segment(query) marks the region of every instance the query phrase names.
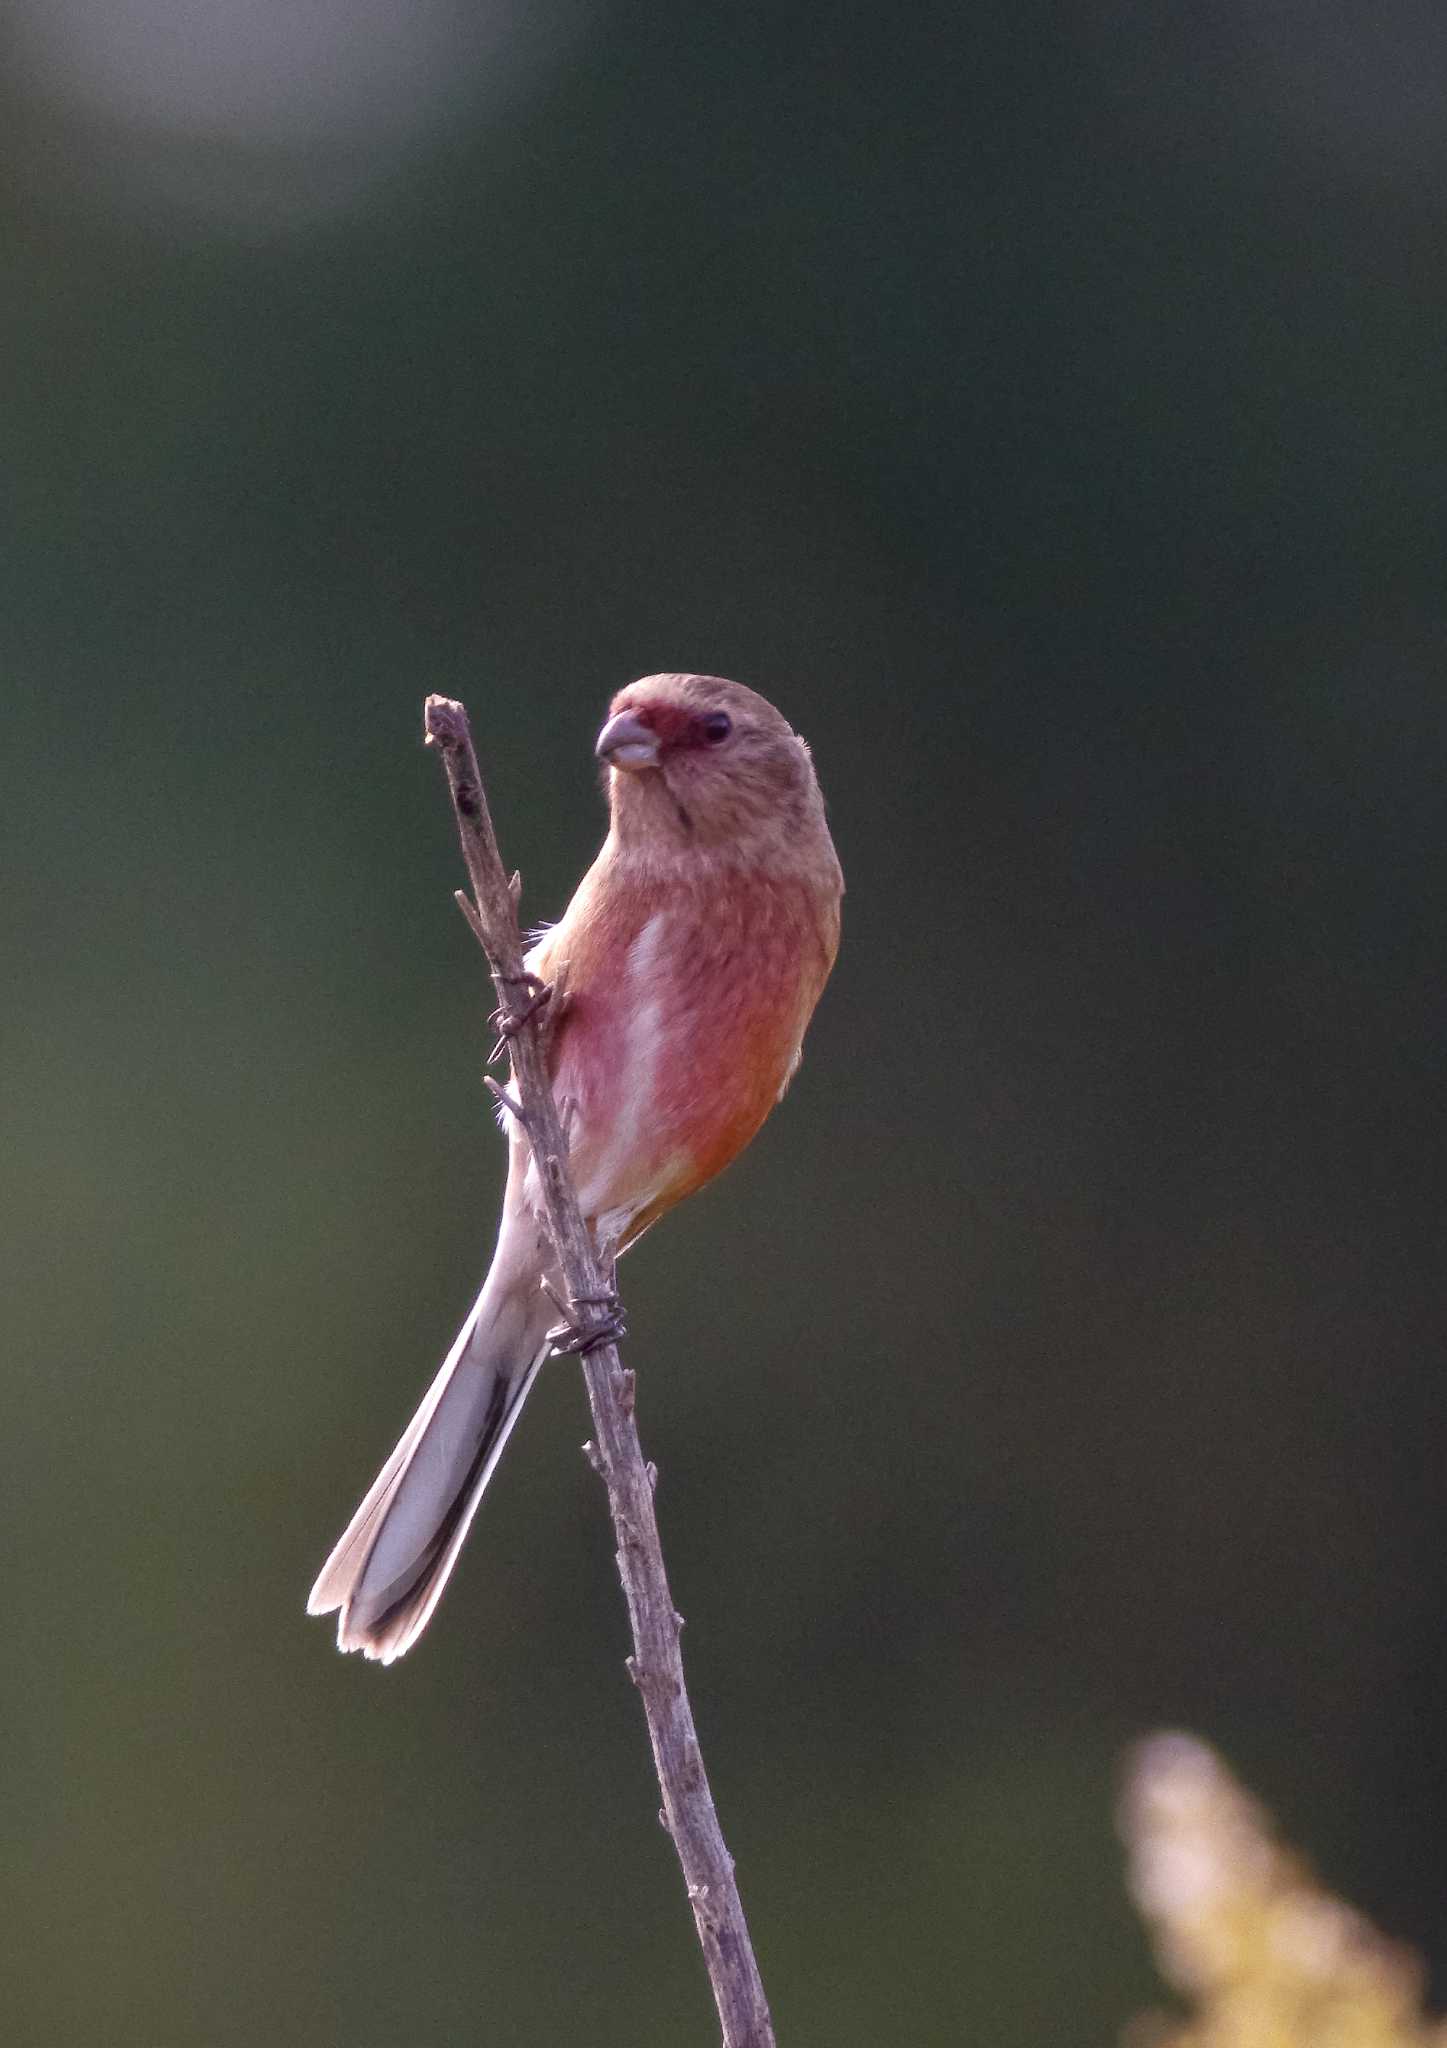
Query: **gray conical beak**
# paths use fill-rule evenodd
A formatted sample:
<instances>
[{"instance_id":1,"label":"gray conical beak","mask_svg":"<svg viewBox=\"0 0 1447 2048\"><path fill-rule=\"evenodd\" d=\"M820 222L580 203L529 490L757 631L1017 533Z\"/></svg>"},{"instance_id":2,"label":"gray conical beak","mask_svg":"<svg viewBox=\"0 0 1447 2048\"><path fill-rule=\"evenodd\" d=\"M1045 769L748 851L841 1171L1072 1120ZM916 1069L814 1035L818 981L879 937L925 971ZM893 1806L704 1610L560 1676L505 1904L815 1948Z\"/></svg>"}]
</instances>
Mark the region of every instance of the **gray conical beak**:
<instances>
[{"instance_id":1,"label":"gray conical beak","mask_svg":"<svg viewBox=\"0 0 1447 2048\"><path fill-rule=\"evenodd\" d=\"M609 719L598 736L595 748L596 757L617 768L634 771L657 766L659 758L659 744L656 734L633 713L624 710Z\"/></svg>"}]
</instances>

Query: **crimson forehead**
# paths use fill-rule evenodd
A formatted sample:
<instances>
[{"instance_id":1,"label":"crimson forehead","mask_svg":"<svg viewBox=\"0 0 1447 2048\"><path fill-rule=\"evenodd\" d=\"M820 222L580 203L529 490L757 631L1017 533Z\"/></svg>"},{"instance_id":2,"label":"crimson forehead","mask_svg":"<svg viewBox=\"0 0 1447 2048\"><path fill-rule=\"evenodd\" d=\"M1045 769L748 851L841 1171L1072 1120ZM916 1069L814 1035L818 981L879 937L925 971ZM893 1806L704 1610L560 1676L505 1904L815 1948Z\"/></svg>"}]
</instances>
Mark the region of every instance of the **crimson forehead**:
<instances>
[{"instance_id":1,"label":"crimson forehead","mask_svg":"<svg viewBox=\"0 0 1447 2048\"><path fill-rule=\"evenodd\" d=\"M631 699L626 697L612 705L610 716L626 714L657 733L664 739L686 732L703 720L731 716L720 704L694 704L650 697Z\"/></svg>"}]
</instances>

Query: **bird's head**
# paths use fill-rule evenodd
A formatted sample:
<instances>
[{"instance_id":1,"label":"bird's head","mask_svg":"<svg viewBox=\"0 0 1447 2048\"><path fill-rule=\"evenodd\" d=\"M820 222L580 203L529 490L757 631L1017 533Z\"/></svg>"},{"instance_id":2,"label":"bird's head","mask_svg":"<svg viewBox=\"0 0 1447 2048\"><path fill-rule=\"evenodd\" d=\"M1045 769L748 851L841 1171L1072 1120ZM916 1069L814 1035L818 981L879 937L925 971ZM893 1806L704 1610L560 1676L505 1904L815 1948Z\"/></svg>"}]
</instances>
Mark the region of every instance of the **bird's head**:
<instances>
[{"instance_id":1,"label":"bird's head","mask_svg":"<svg viewBox=\"0 0 1447 2048\"><path fill-rule=\"evenodd\" d=\"M595 749L604 764L614 832L619 844L657 852L688 847L720 853L736 850L749 857L808 847L824 827L822 803L807 746L766 699L740 683L709 675L662 673L631 683L614 697Z\"/></svg>"}]
</instances>

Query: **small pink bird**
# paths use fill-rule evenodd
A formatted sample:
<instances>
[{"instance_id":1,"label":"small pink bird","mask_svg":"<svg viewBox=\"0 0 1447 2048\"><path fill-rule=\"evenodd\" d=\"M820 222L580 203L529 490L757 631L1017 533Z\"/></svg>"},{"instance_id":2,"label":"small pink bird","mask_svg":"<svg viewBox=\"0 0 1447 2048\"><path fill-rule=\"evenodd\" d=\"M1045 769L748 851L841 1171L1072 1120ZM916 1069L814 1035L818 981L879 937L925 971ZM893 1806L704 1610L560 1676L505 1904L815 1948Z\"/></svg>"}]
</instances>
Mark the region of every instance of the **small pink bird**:
<instances>
[{"instance_id":1,"label":"small pink bird","mask_svg":"<svg viewBox=\"0 0 1447 2048\"><path fill-rule=\"evenodd\" d=\"M565 914L527 957L531 972L566 989L549 1051L555 1093L570 1117L571 1160L583 1213L601 1250L621 1253L666 1211L727 1167L757 1132L798 1066L804 1032L836 957L843 885L808 748L767 700L723 677L661 673L631 684L615 697L595 750L606 765L611 829ZM477 1301L420 1407L316 1580L307 1611L339 1611L338 1646L389 1663L414 1644L435 1609L483 1493L544 1359L555 1311L541 1280L558 1283L526 1137L514 1126L500 1230L491 1267Z\"/></svg>"}]
</instances>

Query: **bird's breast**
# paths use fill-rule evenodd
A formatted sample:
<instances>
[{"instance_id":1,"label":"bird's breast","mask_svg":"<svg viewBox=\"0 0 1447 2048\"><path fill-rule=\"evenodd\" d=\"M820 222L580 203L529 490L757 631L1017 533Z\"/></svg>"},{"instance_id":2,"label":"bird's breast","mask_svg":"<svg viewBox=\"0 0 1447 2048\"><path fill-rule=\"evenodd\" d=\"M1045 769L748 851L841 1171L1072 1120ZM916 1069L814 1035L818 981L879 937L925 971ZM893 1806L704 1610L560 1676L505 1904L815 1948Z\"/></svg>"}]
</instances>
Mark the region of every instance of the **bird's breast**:
<instances>
[{"instance_id":1,"label":"bird's breast","mask_svg":"<svg viewBox=\"0 0 1447 2048\"><path fill-rule=\"evenodd\" d=\"M573 1159L585 1213L608 1221L604 1233L628 1241L666 1209L721 1171L751 1140L789 1080L805 1026L832 963L833 935L827 912L803 885L735 874L708 888L650 892L623 916L618 902L600 901L570 934L567 921L549 936L543 973L568 960L568 1007L557 1041L556 1092L573 1106Z\"/></svg>"}]
</instances>

